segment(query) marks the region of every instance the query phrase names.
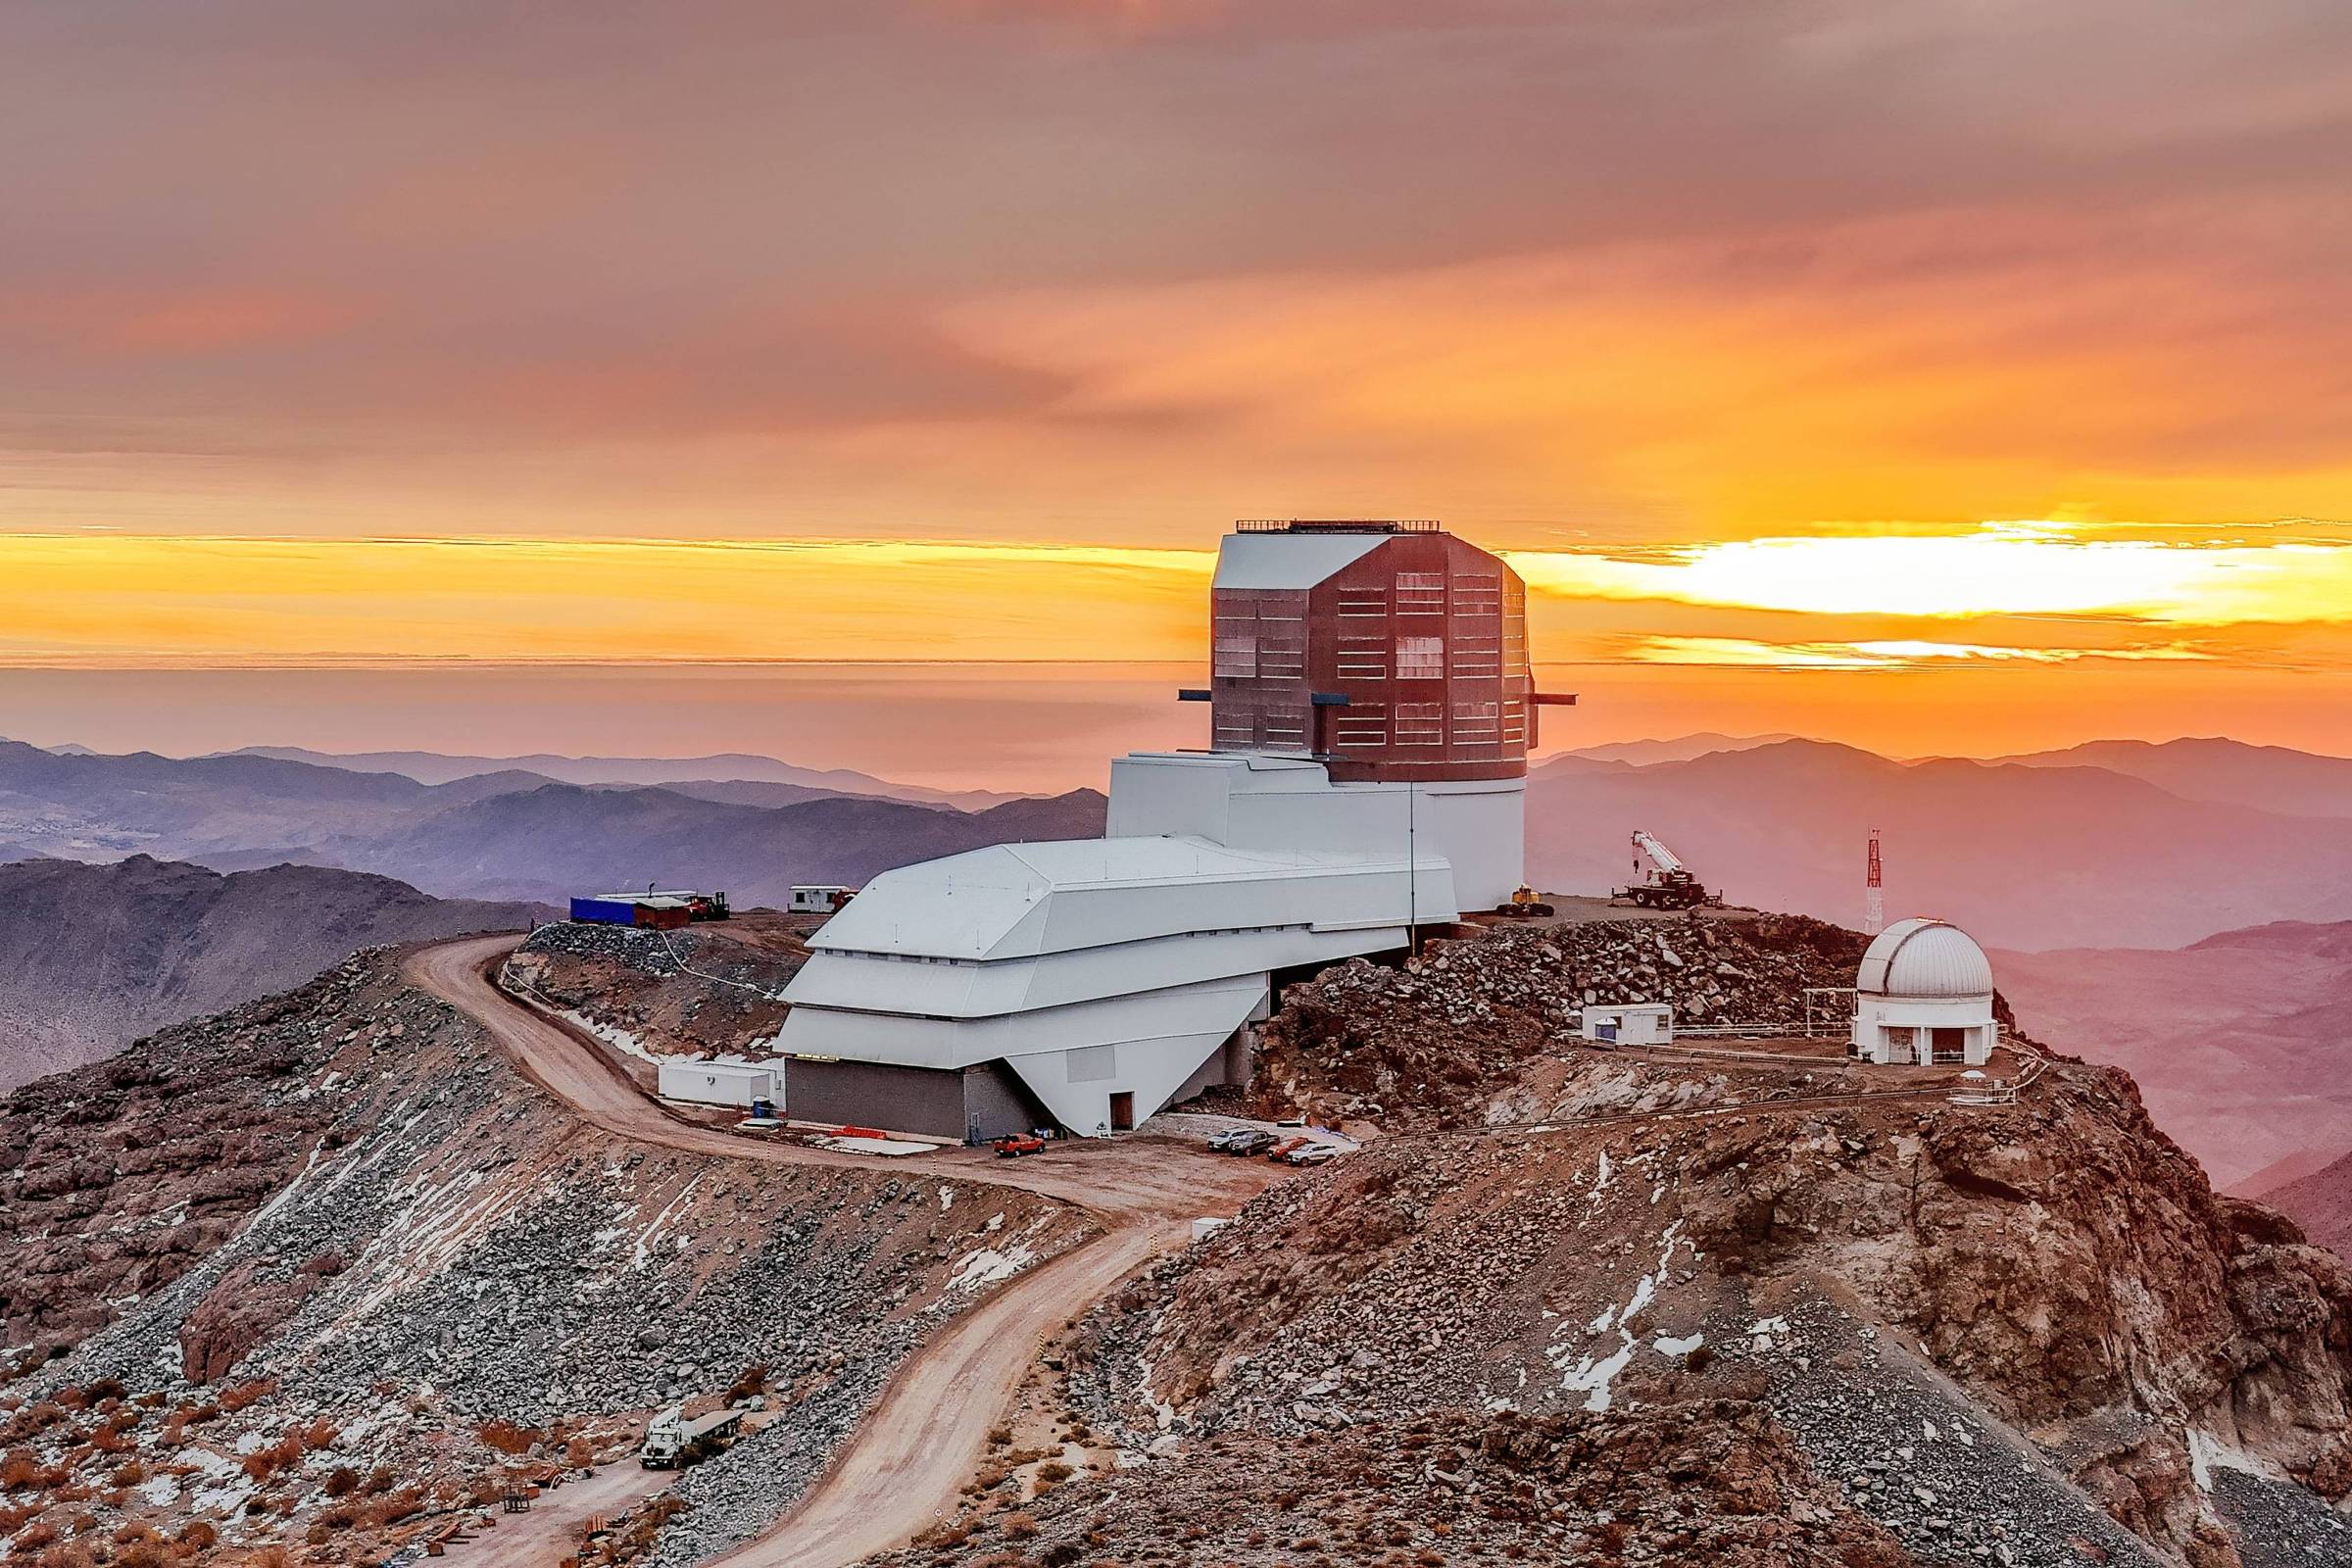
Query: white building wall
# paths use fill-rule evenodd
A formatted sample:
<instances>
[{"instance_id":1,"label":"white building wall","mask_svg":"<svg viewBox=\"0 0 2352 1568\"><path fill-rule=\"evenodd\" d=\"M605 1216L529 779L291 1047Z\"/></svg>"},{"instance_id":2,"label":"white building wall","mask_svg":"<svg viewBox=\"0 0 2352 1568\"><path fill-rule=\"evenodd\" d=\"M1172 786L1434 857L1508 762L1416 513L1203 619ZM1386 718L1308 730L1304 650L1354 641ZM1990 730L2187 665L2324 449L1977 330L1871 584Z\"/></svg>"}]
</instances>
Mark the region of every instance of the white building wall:
<instances>
[{"instance_id":1,"label":"white building wall","mask_svg":"<svg viewBox=\"0 0 2352 1568\"><path fill-rule=\"evenodd\" d=\"M1436 856L1449 862L1459 906L1445 916L1499 905L1523 882L1525 862L1525 783L1523 779L1418 783L1383 782L1333 784L1321 763L1260 755L1138 753L1113 760L1106 833L1109 837L1197 836L1238 851L1312 858L1322 856L1389 860Z\"/></svg>"},{"instance_id":2,"label":"white building wall","mask_svg":"<svg viewBox=\"0 0 2352 1568\"><path fill-rule=\"evenodd\" d=\"M1918 999L1881 997L1865 993L1858 995L1853 1036L1855 1054L1865 1060L1882 1064L1914 1064L1926 1061L1932 1050L1933 1029L1957 1028L1966 1031L1963 1054L1966 1064L1974 1066L1986 1062L1998 1035L1990 998ZM1889 1042L1888 1029L1914 1031L1913 1043L1908 1051Z\"/></svg>"}]
</instances>

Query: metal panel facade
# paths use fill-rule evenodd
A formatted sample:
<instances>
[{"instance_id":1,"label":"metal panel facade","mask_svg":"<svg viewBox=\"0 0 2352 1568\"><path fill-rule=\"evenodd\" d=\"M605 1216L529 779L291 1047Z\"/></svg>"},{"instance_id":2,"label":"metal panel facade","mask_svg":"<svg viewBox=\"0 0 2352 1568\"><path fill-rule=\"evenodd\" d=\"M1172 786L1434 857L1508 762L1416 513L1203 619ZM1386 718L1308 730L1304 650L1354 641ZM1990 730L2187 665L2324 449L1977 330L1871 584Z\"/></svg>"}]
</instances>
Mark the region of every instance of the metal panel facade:
<instances>
[{"instance_id":1,"label":"metal panel facade","mask_svg":"<svg viewBox=\"0 0 2352 1568\"><path fill-rule=\"evenodd\" d=\"M1499 559L1443 532L1397 532L1313 584L1298 587L1219 587L1212 592L1211 750L1269 752L1325 758L1334 782L1522 778L1533 731L1524 584ZM1342 704L1314 705L1316 693L1346 698Z\"/></svg>"}]
</instances>

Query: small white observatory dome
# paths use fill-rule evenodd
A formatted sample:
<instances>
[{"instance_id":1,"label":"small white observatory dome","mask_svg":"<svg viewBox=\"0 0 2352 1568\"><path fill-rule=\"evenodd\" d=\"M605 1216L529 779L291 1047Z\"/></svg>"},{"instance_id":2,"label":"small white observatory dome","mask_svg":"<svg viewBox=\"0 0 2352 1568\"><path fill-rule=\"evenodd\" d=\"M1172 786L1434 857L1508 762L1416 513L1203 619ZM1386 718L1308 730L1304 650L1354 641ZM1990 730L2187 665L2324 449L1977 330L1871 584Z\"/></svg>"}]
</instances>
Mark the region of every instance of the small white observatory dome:
<instances>
[{"instance_id":1,"label":"small white observatory dome","mask_svg":"<svg viewBox=\"0 0 2352 1568\"><path fill-rule=\"evenodd\" d=\"M1932 918L1908 918L1886 929L1872 941L1859 966L1857 990L1866 995L1921 999L1989 999L1994 989L1989 959L1975 940L1957 926Z\"/></svg>"},{"instance_id":2,"label":"small white observatory dome","mask_svg":"<svg viewBox=\"0 0 2352 1568\"><path fill-rule=\"evenodd\" d=\"M1865 1061L1901 1065L1959 1064L1976 1068L1987 1061L2000 1032L1993 1014L1993 975L1986 954L1966 932L1944 921L1912 917L1887 928L1869 944L1857 974L1852 1054Z\"/></svg>"}]
</instances>

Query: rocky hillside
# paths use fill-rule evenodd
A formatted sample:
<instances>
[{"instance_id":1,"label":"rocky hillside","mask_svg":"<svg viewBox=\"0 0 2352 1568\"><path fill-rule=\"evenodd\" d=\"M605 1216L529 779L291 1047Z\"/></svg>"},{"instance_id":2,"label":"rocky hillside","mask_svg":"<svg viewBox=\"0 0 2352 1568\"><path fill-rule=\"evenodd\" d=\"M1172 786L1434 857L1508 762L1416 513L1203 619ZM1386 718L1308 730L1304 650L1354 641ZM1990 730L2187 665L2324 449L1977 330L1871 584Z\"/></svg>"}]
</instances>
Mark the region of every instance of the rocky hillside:
<instances>
[{"instance_id":1,"label":"rocky hillside","mask_svg":"<svg viewBox=\"0 0 2352 1568\"><path fill-rule=\"evenodd\" d=\"M134 856L109 865L46 859L0 865L0 1089L112 1054L142 1033L288 989L367 946L527 926L552 911L530 905L437 899L386 877L310 866L284 865L224 876L200 866Z\"/></svg>"},{"instance_id":2,"label":"rocky hillside","mask_svg":"<svg viewBox=\"0 0 2352 1568\"><path fill-rule=\"evenodd\" d=\"M908 1350L988 1286L1093 1234L1088 1218L1054 1201L957 1177L712 1158L639 1146L589 1128L520 1078L466 1018L399 982L391 953L369 952L285 996L163 1032L97 1070L28 1085L0 1107L0 1272L15 1374L0 1393L0 1525L24 1552L82 1531L114 1543L178 1542L185 1556L318 1547L328 1561L373 1561L507 1486L630 1451L646 1413L667 1403L744 1402L757 1433L683 1480L663 1550L685 1563L761 1527L810 1481Z\"/></svg>"},{"instance_id":3,"label":"rocky hillside","mask_svg":"<svg viewBox=\"0 0 2352 1568\"><path fill-rule=\"evenodd\" d=\"M986 1494L902 1563L1431 1563L2187 1565L2237 1568L2352 1560L2352 1274L2275 1211L2216 1195L2195 1162L2151 1124L2128 1076L2061 1058L2011 1107L1959 1106L1931 1088L1838 1062L1641 1059L1524 1038L1562 992L1599 991L1589 957L1540 931L1440 950L1447 964L1372 986L1351 967L1326 976L1273 1030L1311 1094L1378 1096L1394 1130L1359 1152L1255 1200L1239 1217L1096 1312L1049 1358L1045 1405L1061 1410L1070 1462ZM1687 939L1646 987L1707 974ZM1452 1115L1398 1114L1426 1092ZM1797 980L1814 947L1780 950ZM1339 1082L1366 1058L1386 1079ZM1443 1072L1458 1041L1464 1079Z\"/></svg>"}]
</instances>

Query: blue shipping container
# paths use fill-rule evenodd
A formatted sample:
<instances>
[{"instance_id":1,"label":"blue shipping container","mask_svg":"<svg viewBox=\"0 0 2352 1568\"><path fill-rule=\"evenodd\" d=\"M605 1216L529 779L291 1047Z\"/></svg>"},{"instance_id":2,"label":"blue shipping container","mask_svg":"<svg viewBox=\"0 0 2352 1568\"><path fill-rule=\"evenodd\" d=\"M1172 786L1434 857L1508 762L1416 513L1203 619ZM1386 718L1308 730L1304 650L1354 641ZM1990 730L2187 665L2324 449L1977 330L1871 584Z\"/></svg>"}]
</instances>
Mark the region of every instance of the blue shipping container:
<instances>
[{"instance_id":1,"label":"blue shipping container","mask_svg":"<svg viewBox=\"0 0 2352 1568\"><path fill-rule=\"evenodd\" d=\"M588 897L575 897L570 900L570 917L573 921L632 925L635 921L634 903Z\"/></svg>"}]
</instances>

